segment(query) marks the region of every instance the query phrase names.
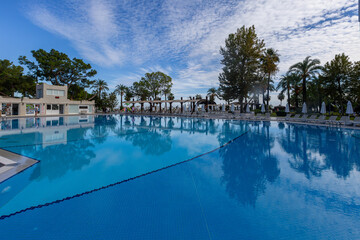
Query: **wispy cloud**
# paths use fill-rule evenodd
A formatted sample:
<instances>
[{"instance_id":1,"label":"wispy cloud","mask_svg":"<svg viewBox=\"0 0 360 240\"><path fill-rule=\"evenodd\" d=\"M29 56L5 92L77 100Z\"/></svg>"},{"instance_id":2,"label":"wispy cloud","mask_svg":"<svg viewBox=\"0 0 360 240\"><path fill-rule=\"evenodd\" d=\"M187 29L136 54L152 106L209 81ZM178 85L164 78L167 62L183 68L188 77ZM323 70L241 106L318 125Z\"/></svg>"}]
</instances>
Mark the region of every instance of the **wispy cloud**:
<instances>
[{"instance_id":1,"label":"wispy cloud","mask_svg":"<svg viewBox=\"0 0 360 240\"><path fill-rule=\"evenodd\" d=\"M210 0L206 1L195 0L131 1L100 0L82 1L65 1L65 4L53 6L44 1L36 2L29 0L33 4L28 13L29 18L37 25L49 31L60 35L70 41L83 57L94 63L103 66L137 67L138 71L127 73L119 73L119 78L133 79L143 75L144 71L163 71L172 75L174 79L174 89L179 92L186 92L189 88L195 92L204 88L217 85L217 78L221 69L219 49L228 35L243 25L255 25L259 37L264 38L268 47L275 47L281 55L280 73L285 72L288 67L309 55L321 59L323 63L329 60L337 53L345 52L354 60L360 60L360 36L357 18L357 0L249 0L235 1L231 0L221 1Z\"/></svg>"},{"instance_id":2,"label":"wispy cloud","mask_svg":"<svg viewBox=\"0 0 360 240\"><path fill-rule=\"evenodd\" d=\"M29 8L28 15L33 22L42 28L66 38L71 41L82 56L91 61L103 65L123 64L125 59L123 50L124 46L119 38L121 30L117 24L117 18L111 1L103 1L91 0L81 2L69 1L62 5L50 6L45 3L36 4Z\"/></svg>"}]
</instances>

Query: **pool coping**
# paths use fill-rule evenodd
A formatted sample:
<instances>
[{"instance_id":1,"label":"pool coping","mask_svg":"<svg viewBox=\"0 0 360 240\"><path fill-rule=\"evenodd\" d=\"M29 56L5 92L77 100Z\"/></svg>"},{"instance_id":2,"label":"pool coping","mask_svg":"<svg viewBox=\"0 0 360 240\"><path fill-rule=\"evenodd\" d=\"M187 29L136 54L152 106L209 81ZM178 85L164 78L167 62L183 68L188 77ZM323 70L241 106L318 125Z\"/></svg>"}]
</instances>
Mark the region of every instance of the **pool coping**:
<instances>
[{"instance_id":1,"label":"pool coping","mask_svg":"<svg viewBox=\"0 0 360 240\"><path fill-rule=\"evenodd\" d=\"M23 171L30 167L39 162L39 161L19 154L0 148L0 157L4 158L6 160L2 161L2 162L4 166L0 167L0 183L1 183Z\"/></svg>"},{"instance_id":2,"label":"pool coping","mask_svg":"<svg viewBox=\"0 0 360 240\"><path fill-rule=\"evenodd\" d=\"M295 124L303 125L316 126L336 128L347 129L360 130L360 125L359 127L340 124L333 124L325 123L325 124L313 122L294 121L290 120L286 120L284 116L284 118L270 117L271 118L258 119L244 119L239 116L233 115L225 116L227 115L220 115L219 113L219 116L213 115L205 115L207 116L194 114L188 115L183 115L165 114L143 113L110 113L107 115L114 115L137 116L145 116L168 117L177 117L188 118L211 119L234 120L252 122L260 122L264 121L269 122L269 121L280 122ZM101 115L105 115L103 114L98 114Z\"/></svg>"},{"instance_id":3,"label":"pool coping","mask_svg":"<svg viewBox=\"0 0 360 240\"><path fill-rule=\"evenodd\" d=\"M8 119L31 118L59 117L78 116L84 116L107 115L113 115L136 116L146 116L169 117L178 117L191 118L212 119L235 120L246 121L251 122L258 121L256 122L265 121L270 121L285 122L306 125L312 125L319 126L334 127L352 129L356 129L360 130L360 127L352 126L337 124L324 124L312 122L292 121L291 117L288 121L284 118L273 117L261 119L243 119L238 115L230 114L226 115L222 114L218 114L200 115L196 113L188 114L187 115L183 114L173 114L167 113L163 114L147 112L148 113L135 112L137 113L125 112L112 112L108 113L98 113L76 114L49 115L38 115L37 117L33 116L19 116L11 115L4 118L0 119L0 121Z\"/></svg>"}]
</instances>

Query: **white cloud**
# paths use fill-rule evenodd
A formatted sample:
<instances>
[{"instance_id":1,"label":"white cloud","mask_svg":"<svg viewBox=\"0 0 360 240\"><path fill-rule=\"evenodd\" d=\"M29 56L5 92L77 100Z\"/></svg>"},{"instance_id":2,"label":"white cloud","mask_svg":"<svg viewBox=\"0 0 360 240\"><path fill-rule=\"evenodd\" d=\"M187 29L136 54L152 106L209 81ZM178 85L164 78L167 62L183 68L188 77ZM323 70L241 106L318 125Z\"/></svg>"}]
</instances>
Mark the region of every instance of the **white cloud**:
<instances>
[{"instance_id":1,"label":"white cloud","mask_svg":"<svg viewBox=\"0 0 360 240\"><path fill-rule=\"evenodd\" d=\"M56 11L51 7L43 4L35 5L29 8L28 15L33 22L39 26L49 31L60 35L71 41L82 56L87 59L95 63L105 65L122 64L125 58L123 48L118 38L120 30L116 22L116 17L115 12L110 1L105 1L89 0L91 1L76 2L70 1L62 7L57 6L56 9L63 9L60 11Z\"/></svg>"},{"instance_id":2,"label":"white cloud","mask_svg":"<svg viewBox=\"0 0 360 240\"><path fill-rule=\"evenodd\" d=\"M357 0L250 0L234 1L166 0L158 2L150 1L69 1L63 6L57 6L56 10L44 2L33 6L29 11L29 17L35 24L70 40L82 56L96 64L108 66L116 65L127 66L137 66L139 70L119 77L128 77L134 79L142 75L146 71L163 71L172 75L174 79L174 89L179 92L185 92L190 88L194 93L200 89L217 85L217 78L221 69L219 49L228 35L243 25L255 25L259 37L264 38L267 46L278 49L281 56L280 73L285 72L289 66L310 55L314 58L320 58L323 63L331 59L335 54L345 52L354 60L360 60L360 37L357 19Z\"/></svg>"}]
</instances>

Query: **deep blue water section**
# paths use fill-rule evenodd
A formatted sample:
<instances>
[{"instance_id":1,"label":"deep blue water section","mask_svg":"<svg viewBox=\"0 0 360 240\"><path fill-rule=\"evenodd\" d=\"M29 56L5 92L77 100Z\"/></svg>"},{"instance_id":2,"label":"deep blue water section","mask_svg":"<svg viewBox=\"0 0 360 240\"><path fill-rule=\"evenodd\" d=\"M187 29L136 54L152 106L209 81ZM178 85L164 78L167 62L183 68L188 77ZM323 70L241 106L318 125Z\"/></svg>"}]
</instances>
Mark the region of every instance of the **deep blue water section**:
<instances>
[{"instance_id":1,"label":"deep blue water section","mask_svg":"<svg viewBox=\"0 0 360 240\"><path fill-rule=\"evenodd\" d=\"M1 147L40 160L37 165L0 184L0 215L11 214L32 206L39 206L0 220L0 234L6 239L360 239L360 145L359 131L273 122L254 122L200 119L109 116L97 116L86 123L68 124L69 120L43 127L41 123L14 133L15 129L8 128L1 133ZM62 201L55 201L87 191L92 192ZM183 161L207 152L216 150L187 162ZM95 191L91 190L114 183L120 183ZM130 181L121 181L138 176Z\"/></svg>"}]
</instances>

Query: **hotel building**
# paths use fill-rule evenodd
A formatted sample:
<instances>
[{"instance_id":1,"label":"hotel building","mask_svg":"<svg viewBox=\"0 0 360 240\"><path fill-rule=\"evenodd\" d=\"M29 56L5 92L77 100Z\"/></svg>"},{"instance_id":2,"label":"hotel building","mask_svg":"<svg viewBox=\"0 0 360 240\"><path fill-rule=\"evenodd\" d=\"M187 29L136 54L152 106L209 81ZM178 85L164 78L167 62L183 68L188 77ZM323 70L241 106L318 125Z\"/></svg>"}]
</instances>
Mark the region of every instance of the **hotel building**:
<instances>
[{"instance_id":1,"label":"hotel building","mask_svg":"<svg viewBox=\"0 0 360 240\"><path fill-rule=\"evenodd\" d=\"M94 113L95 109L95 101L76 101L68 99L68 90L67 86L61 86L49 85L45 83L41 83L36 85L36 98L32 99L27 97L19 98L12 97L0 96L0 109L3 116L6 114L6 116L35 116L35 112L38 111L37 116L59 115L80 114L89 114Z\"/></svg>"}]
</instances>

